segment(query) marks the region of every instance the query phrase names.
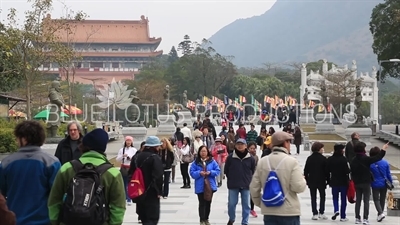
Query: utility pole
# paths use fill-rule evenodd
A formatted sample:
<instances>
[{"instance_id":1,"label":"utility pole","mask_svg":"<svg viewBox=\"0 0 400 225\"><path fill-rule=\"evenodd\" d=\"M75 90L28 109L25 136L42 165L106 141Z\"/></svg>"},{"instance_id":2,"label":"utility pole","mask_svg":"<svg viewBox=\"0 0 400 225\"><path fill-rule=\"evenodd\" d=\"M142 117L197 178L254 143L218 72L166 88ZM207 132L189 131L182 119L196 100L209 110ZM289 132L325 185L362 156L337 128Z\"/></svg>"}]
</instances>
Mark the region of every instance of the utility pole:
<instances>
[{"instance_id":1,"label":"utility pole","mask_svg":"<svg viewBox=\"0 0 400 225\"><path fill-rule=\"evenodd\" d=\"M96 83L97 81L101 81L105 79L103 78L88 78L80 77L83 79L91 81L93 83L94 91L94 98L95 98L94 102L96 105L97 97L97 92Z\"/></svg>"}]
</instances>

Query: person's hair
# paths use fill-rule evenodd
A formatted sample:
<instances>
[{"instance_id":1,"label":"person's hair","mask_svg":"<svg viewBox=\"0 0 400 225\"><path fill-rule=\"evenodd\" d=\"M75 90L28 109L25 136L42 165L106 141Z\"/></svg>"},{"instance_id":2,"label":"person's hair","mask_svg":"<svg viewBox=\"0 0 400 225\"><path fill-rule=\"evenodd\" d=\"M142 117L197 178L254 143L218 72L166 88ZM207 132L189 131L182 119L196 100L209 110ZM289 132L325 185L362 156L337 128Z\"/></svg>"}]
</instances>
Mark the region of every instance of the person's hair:
<instances>
[{"instance_id":1,"label":"person's hair","mask_svg":"<svg viewBox=\"0 0 400 225\"><path fill-rule=\"evenodd\" d=\"M183 138L186 140L188 146L190 146L191 145L190 138L188 137Z\"/></svg>"},{"instance_id":2,"label":"person's hair","mask_svg":"<svg viewBox=\"0 0 400 225\"><path fill-rule=\"evenodd\" d=\"M175 142L173 138L169 138L169 143L170 141L171 146L175 146Z\"/></svg>"},{"instance_id":3,"label":"person's hair","mask_svg":"<svg viewBox=\"0 0 400 225\"><path fill-rule=\"evenodd\" d=\"M203 147L204 148L207 150L207 155L208 157L212 157L212 155L207 146L203 145L201 146L200 146L197 152L197 160L200 161L201 159L200 153Z\"/></svg>"},{"instance_id":4,"label":"person's hair","mask_svg":"<svg viewBox=\"0 0 400 225\"><path fill-rule=\"evenodd\" d=\"M176 129L176 132L180 132L181 130L178 126Z\"/></svg>"},{"instance_id":5,"label":"person's hair","mask_svg":"<svg viewBox=\"0 0 400 225\"><path fill-rule=\"evenodd\" d=\"M170 142L167 138L162 138L161 141L162 143L166 143L166 147L168 151L169 149L169 151L173 152L173 148Z\"/></svg>"},{"instance_id":6,"label":"person's hair","mask_svg":"<svg viewBox=\"0 0 400 225\"><path fill-rule=\"evenodd\" d=\"M337 148L335 149L334 147L334 153L332 154L337 155L343 155L343 148Z\"/></svg>"},{"instance_id":7,"label":"person's hair","mask_svg":"<svg viewBox=\"0 0 400 225\"><path fill-rule=\"evenodd\" d=\"M325 145L320 142L314 142L311 148L312 152L317 152L321 150L324 146Z\"/></svg>"},{"instance_id":8,"label":"person's hair","mask_svg":"<svg viewBox=\"0 0 400 225\"><path fill-rule=\"evenodd\" d=\"M130 146L127 146L126 141L124 141L124 142L124 147L134 147L133 142L132 140Z\"/></svg>"},{"instance_id":9,"label":"person's hair","mask_svg":"<svg viewBox=\"0 0 400 225\"><path fill-rule=\"evenodd\" d=\"M187 125L187 123L183 123L183 126L186 127Z\"/></svg>"},{"instance_id":10,"label":"person's hair","mask_svg":"<svg viewBox=\"0 0 400 225\"><path fill-rule=\"evenodd\" d=\"M254 142L250 142L247 144L247 148L250 148L253 144L257 149L257 144Z\"/></svg>"},{"instance_id":11,"label":"person's hair","mask_svg":"<svg viewBox=\"0 0 400 225\"><path fill-rule=\"evenodd\" d=\"M144 140L142 143L141 141L140 148L141 149L142 149L146 143Z\"/></svg>"},{"instance_id":12,"label":"person's hair","mask_svg":"<svg viewBox=\"0 0 400 225\"><path fill-rule=\"evenodd\" d=\"M354 139L358 134L359 133L355 132L351 134L351 139Z\"/></svg>"},{"instance_id":13,"label":"person's hair","mask_svg":"<svg viewBox=\"0 0 400 225\"><path fill-rule=\"evenodd\" d=\"M239 128L243 127L245 125L243 124L239 124Z\"/></svg>"},{"instance_id":14,"label":"person's hair","mask_svg":"<svg viewBox=\"0 0 400 225\"><path fill-rule=\"evenodd\" d=\"M371 148L369 153L370 157L371 157L375 156L379 154L381 150L379 147L375 146L376 147Z\"/></svg>"},{"instance_id":15,"label":"person's hair","mask_svg":"<svg viewBox=\"0 0 400 225\"><path fill-rule=\"evenodd\" d=\"M69 133L70 127L75 124L76 125L78 130L80 134L83 134L83 129L81 124L77 121L70 121L67 125L67 131L69 135Z\"/></svg>"},{"instance_id":16,"label":"person's hair","mask_svg":"<svg viewBox=\"0 0 400 225\"><path fill-rule=\"evenodd\" d=\"M353 147L355 153L365 153L366 144L363 142L358 142L354 145L354 149Z\"/></svg>"},{"instance_id":17,"label":"person's hair","mask_svg":"<svg viewBox=\"0 0 400 225\"><path fill-rule=\"evenodd\" d=\"M272 135L275 133L275 129L273 127L269 127L269 134Z\"/></svg>"},{"instance_id":18,"label":"person's hair","mask_svg":"<svg viewBox=\"0 0 400 225\"><path fill-rule=\"evenodd\" d=\"M228 133L233 133L234 135L235 132L233 127L229 127L228 129Z\"/></svg>"},{"instance_id":19,"label":"person's hair","mask_svg":"<svg viewBox=\"0 0 400 225\"><path fill-rule=\"evenodd\" d=\"M222 126L222 131L224 131L228 129L224 126L223 128Z\"/></svg>"},{"instance_id":20,"label":"person's hair","mask_svg":"<svg viewBox=\"0 0 400 225\"><path fill-rule=\"evenodd\" d=\"M299 126L295 126L294 130L295 128L295 131L300 131L300 127Z\"/></svg>"},{"instance_id":21,"label":"person's hair","mask_svg":"<svg viewBox=\"0 0 400 225\"><path fill-rule=\"evenodd\" d=\"M24 121L18 124L17 124L14 130L14 133L15 137L20 138L24 138L25 139L27 143L26 144L28 145L39 146L39 147L43 145L45 141L46 136L45 131L43 127L39 122L35 121Z\"/></svg>"}]
</instances>

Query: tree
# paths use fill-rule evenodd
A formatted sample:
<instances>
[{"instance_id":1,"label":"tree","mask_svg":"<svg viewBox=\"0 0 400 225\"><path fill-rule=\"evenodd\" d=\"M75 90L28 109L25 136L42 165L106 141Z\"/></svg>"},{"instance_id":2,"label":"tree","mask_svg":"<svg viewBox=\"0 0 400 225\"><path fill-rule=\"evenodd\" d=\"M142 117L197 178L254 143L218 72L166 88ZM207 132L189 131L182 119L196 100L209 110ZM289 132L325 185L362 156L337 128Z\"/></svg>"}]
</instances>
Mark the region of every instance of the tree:
<instances>
[{"instance_id":1,"label":"tree","mask_svg":"<svg viewBox=\"0 0 400 225\"><path fill-rule=\"evenodd\" d=\"M170 64L171 64L177 61L179 58L177 51L176 52L175 46L172 46L172 47L168 55L168 60Z\"/></svg>"},{"instance_id":2,"label":"tree","mask_svg":"<svg viewBox=\"0 0 400 225\"><path fill-rule=\"evenodd\" d=\"M400 110L400 104L399 106L400 98L400 93L398 92L396 93L388 94L384 96L383 95L382 102L382 113L382 123L387 124L399 124L400 122L400 116L399 118Z\"/></svg>"},{"instance_id":3,"label":"tree","mask_svg":"<svg viewBox=\"0 0 400 225\"><path fill-rule=\"evenodd\" d=\"M183 55L187 55L191 54L193 50L193 46L192 46L193 44L191 40L190 41L190 37L189 35L185 35L183 41L179 43L178 47L178 51L181 51Z\"/></svg>"},{"instance_id":4,"label":"tree","mask_svg":"<svg viewBox=\"0 0 400 225\"><path fill-rule=\"evenodd\" d=\"M385 0L385 2L377 5L373 10L371 16L370 27L370 31L373 37L373 46L372 44L373 51L377 56L377 61L391 59L400 58L400 37L397 32L400 28L400 18L399 20L400 12L400 2L397 0ZM382 63L383 69L381 75L380 73L378 79L383 80L388 76L398 78L400 75L400 68L399 70L400 63L396 62L397 63Z\"/></svg>"},{"instance_id":5,"label":"tree","mask_svg":"<svg viewBox=\"0 0 400 225\"><path fill-rule=\"evenodd\" d=\"M14 62L15 57L12 57L12 49L17 46L11 46L7 45L8 43L8 35L7 30L4 24L0 23L0 78L1 83L0 88L0 92L7 92L12 90L20 85L22 78L20 73L16 70L15 65L18 62Z\"/></svg>"},{"instance_id":6,"label":"tree","mask_svg":"<svg viewBox=\"0 0 400 225\"><path fill-rule=\"evenodd\" d=\"M68 97L68 105L72 107L74 89L75 77L76 69L80 67L80 61L82 60L81 53L89 47L90 43L89 39L98 30L91 30L87 33L85 38L85 42L79 44L87 44L86 48L84 47L80 48L80 50L75 49L74 46L76 39L75 35L77 30L77 25L87 18L87 16L84 12L80 11L76 13L65 5L64 4L64 9L65 13L64 18L57 20L52 20L51 23L56 23L60 26L62 26L62 29L60 29L55 33L59 39L61 44L62 43L70 50L65 52L70 54L63 54L62 57L56 57L55 61L59 66L61 74L65 79L67 83Z\"/></svg>"},{"instance_id":7,"label":"tree","mask_svg":"<svg viewBox=\"0 0 400 225\"><path fill-rule=\"evenodd\" d=\"M351 99L355 99L355 89L356 85L360 85L362 80L359 78L354 78L353 71L349 70L341 70L343 71L332 72L324 74L326 90L327 97L329 97L329 103L333 105L336 109L341 105L346 105L350 103Z\"/></svg>"},{"instance_id":8,"label":"tree","mask_svg":"<svg viewBox=\"0 0 400 225\"><path fill-rule=\"evenodd\" d=\"M6 34L8 38L5 46L11 46L11 51L14 62L19 62L15 65L17 70L22 75L25 88L25 93L27 101L27 113L28 119L31 119L32 97L32 87L37 84L41 83L46 66L60 58L72 55L73 50L60 43L56 33L65 27L63 19L56 23L48 24L49 20L47 18L43 18L44 15L50 15L52 7L52 0L33 0L31 9L25 12L25 19L23 25L17 24L16 9L11 9L8 18L9 23L6 27Z\"/></svg>"}]
</instances>

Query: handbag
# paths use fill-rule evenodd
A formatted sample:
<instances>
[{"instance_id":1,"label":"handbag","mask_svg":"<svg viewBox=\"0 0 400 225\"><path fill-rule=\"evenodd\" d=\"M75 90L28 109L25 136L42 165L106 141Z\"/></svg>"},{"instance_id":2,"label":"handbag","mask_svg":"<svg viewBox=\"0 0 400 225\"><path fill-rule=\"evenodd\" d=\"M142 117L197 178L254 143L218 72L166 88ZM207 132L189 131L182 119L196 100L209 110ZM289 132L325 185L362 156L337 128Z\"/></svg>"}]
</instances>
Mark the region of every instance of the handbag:
<instances>
[{"instance_id":1,"label":"handbag","mask_svg":"<svg viewBox=\"0 0 400 225\"><path fill-rule=\"evenodd\" d=\"M382 177L384 177L385 181L385 186L386 184L387 189L391 190L395 187L394 186L386 177L380 169L378 165L378 164L375 163L375 166L378 170Z\"/></svg>"},{"instance_id":2,"label":"handbag","mask_svg":"<svg viewBox=\"0 0 400 225\"><path fill-rule=\"evenodd\" d=\"M193 148L190 148L189 153L187 155L183 155L182 158L182 162L187 163L192 163L194 160L194 155L192 151Z\"/></svg>"},{"instance_id":3,"label":"handbag","mask_svg":"<svg viewBox=\"0 0 400 225\"><path fill-rule=\"evenodd\" d=\"M205 202L206 201L211 201L213 196L213 191L212 191L210 182L207 176L205 176L204 179L204 191L203 193ZM204 163L203 161L203 171L206 172L207 172L206 165L205 161Z\"/></svg>"},{"instance_id":4,"label":"handbag","mask_svg":"<svg viewBox=\"0 0 400 225\"><path fill-rule=\"evenodd\" d=\"M128 175L128 171L129 169L123 165L124 163L125 157L123 157L121 166L120 167L120 172L122 176L123 177L127 177ZM123 153L122 153L124 156L125 152L125 147L123 149Z\"/></svg>"}]
</instances>

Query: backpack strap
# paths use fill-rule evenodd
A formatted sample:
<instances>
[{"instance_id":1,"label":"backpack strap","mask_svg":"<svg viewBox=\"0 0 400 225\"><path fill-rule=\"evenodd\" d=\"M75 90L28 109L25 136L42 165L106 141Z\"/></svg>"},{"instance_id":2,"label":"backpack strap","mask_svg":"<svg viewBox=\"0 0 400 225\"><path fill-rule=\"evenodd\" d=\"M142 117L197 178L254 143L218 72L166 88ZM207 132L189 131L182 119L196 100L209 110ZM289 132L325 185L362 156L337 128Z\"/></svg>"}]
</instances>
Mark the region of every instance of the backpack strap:
<instances>
[{"instance_id":1,"label":"backpack strap","mask_svg":"<svg viewBox=\"0 0 400 225\"><path fill-rule=\"evenodd\" d=\"M73 160L69 162L71 163L73 170L74 168L75 173L80 172L78 171L82 169L84 165L82 163L78 158L77 160Z\"/></svg>"},{"instance_id":2,"label":"backpack strap","mask_svg":"<svg viewBox=\"0 0 400 225\"><path fill-rule=\"evenodd\" d=\"M100 165L95 168L96 172L99 173L100 177L103 174L108 170L113 167L113 165L107 162L104 163Z\"/></svg>"},{"instance_id":3,"label":"backpack strap","mask_svg":"<svg viewBox=\"0 0 400 225\"><path fill-rule=\"evenodd\" d=\"M279 163L275 169L273 171L276 171L282 163L288 156L285 156ZM267 160L268 166L270 171L272 171L271 167L270 164L269 156L267 156Z\"/></svg>"}]
</instances>

